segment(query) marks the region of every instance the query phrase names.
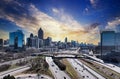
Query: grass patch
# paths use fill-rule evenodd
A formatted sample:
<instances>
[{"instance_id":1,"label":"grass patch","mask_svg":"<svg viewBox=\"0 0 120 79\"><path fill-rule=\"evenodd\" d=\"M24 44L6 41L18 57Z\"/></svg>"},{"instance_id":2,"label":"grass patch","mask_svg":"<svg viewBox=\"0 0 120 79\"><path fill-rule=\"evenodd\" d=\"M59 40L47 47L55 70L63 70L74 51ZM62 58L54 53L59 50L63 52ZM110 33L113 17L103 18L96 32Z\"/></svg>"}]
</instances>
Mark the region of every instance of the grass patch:
<instances>
[{"instance_id":1,"label":"grass patch","mask_svg":"<svg viewBox=\"0 0 120 79\"><path fill-rule=\"evenodd\" d=\"M15 65L17 64L12 64L8 70L13 69L18 67L20 66Z\"/></svg>"},{"instance_id":2,"label":"grass patch","mask_svg":"<svg viewBox=\"0 0 120 79\"><path fill-rule=\"evenodd\" d=\"M28 74L39 74L37 73L49 76L54 79L54 76L53 76L51 71L48 69L47 71L43 71L36 73L36 71L32 71L28 69L29 70L27 70L21 73Z\"/></svg>"},{"instance_id":3,"label":"grass patch","mask_svg":"<svg viewBox=\"0 0 120 79\"><path fill-rule=\"evenodd\" d=\"M44 56L37 56L36 58L32 59L31 60L29 65L30 67L31 68L23 72L25 74L39 74L37 73L47 75L53 78L54 78L50 70L49 69L49 65L46 61Z\"/></svg>"},{"instance_id":4,"label":"grass patch","mask_svg":"<svg viewBox=\"0 0 120 79\"><path fill-rule=\"evenodd\" d=\"M71 78L72 79L80 79L80 78L77 73L71 65L66 59L64 59L60 61L66 65L66 70L65 70L67 73Z\"/></svg>"}]
</instances>

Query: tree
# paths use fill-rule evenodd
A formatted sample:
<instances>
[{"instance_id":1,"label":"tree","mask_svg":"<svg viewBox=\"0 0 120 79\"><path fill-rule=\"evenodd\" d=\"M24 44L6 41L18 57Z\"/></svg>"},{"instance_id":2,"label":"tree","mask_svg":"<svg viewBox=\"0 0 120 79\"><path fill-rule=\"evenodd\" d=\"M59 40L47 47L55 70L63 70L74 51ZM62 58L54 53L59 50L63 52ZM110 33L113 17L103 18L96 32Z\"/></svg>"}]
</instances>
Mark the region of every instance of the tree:
<instances>
[{"instance_id":1,"label":"tree","mask_svg":"<svg viewBox=\"0 0 120 79\"><path fill-rule=\"evenodd\" d=\"M15 77L14 76L6 75L8 76L4 76L3 79L15 79Z\"/></svg>"}]
</instances>

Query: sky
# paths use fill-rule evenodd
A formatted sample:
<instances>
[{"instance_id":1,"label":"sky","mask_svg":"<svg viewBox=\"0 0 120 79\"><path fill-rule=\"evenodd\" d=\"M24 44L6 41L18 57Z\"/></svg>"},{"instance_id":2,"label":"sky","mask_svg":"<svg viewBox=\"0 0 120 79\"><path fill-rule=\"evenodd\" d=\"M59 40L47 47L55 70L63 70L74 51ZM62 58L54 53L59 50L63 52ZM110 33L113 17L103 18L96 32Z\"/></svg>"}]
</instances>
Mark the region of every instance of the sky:
<instances>
[{"instance_id":1,"label":"sky","mask_svg":"<svg viewBox=\"0 0 120 79\"><path fill-rule=\"evenodd\" d=\"M9 39L9 32L13 32L19 29L19 30L23 30L24 34L25 34L26 38L29 37L30 33L32 33L36 36L38 31L41 27L44 31L44 38L51 37L53 41L64 41L65 37L67 37L69 41L72 40L89 43L98 44L98 43L100 40L100 31L105 30L112 30L119 31L120 29L120 0L0 0L0 38L7 39Z\"/></svg>"}]
</instances>

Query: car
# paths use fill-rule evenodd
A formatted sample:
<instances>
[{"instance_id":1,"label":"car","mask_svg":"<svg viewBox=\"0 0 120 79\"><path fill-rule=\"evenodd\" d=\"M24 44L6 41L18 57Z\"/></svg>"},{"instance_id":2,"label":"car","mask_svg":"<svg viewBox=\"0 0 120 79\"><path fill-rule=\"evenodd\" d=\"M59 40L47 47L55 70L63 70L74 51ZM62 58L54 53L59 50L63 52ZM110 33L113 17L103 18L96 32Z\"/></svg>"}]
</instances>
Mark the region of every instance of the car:
<instances>
[{"instance_id":1,"label":"car","mask_svg":"<svg viewBox=\"0 0 120 79\"><path fill-rule=\"evenodd\" d=\"M44 78L42 75L41 78Z\"/></svg>"},{"instance_id":2,"label":"car","mask_svg":"<svg viewBox=\"0 0 120 79\"><path fill-rule=\"evenodd\" d=\"M86 77L89 78L89 76Z\"/></svg>"},{"instance_id":3,"label":"car","mask_svg":"<svg viewBox=\"0 0 120 79\"><path fill-rule=\"evenodd\" d=\"M31 77L33 76L29 76L27 77Z\"/></svg>"},{"instance_id":4,"label":"car","mask_svg":"<svg viewBox=\"0 0 120 79\"><path fill-rule=\"evenodd\" d=\"M84 78L85 78L85 76L81 76Z\"/></svg>"},{"instance_id":5,"label":"car","mask_svg":"<svg viewBox=\"0 0 120 79\"><path fill-rule=\"evenodd\" d=\"M57 71L54 72L57 73Z\"/></svg>"},{"instance_id":6,"label":"car","mask_svg":"<svg viewBox=\"0 0 120 79\"><path fill-rule=\"evenodd\" d=\"M52 67L54 66L53 64Z\"/></svg>"}]
</instances>

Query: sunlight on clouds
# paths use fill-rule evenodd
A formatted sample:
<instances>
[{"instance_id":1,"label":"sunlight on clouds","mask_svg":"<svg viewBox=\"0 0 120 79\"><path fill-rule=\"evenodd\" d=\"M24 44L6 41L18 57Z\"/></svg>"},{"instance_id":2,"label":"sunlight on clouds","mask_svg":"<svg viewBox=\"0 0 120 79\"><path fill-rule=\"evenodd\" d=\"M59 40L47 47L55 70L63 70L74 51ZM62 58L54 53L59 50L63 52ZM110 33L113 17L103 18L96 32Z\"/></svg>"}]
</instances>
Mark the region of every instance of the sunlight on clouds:
<instances>
[{"instance_id":1,"label":"sunlight on clouds","mask_svg":"<svg viewBox=\"0 0 120 79\"><path fill-rule=\"evenodd\" d=\"M65 13L66 12L62 9L60 9L52 8L53 14L56 16L54 17L58 17L57 18L60 22L64 24L68 27L71 27L73 29L78 29L81 28L79 29L84 30L84 27L78 22L70 15Z\"/></svg>"},{"instance_id":2,"label":"sunlight on clouds","mask_svg":"<svg viewBox=\"0 0 120 79\"><path fill-rule=\"evenodd\" d=\"M84 42L90 42L91 39L89 38L91 35L93 31L89 31L84 28L84 26L79 23L71 16L65 13L63 9L61 9L59 10L54 8L52 11L55 13L55 17L59 18L57 20L50 16L40 11L33 5L30 6L30 11L33 17L37 19L37 22L35 22L36 24L34 25L30 23L29 24L29 28L31 28L31 31L35 33L36 35L37 33L37 32L40 27L43 28L43 29L45 33L45 38L49 36L53 38L54 41L62 40L63 41L65 37L68 37L69 41L71 40L75 40L81 42L81 41ZM22 24L26 25L23 23L22 23ZM92 35L93 37L95 36L93 35ZM95 43L94 40L93 43ZM36 28L38 29L33 29Z\"/></svg>"},{"instance_id":3,"label":"sunlight on clouds","mask_svg":"<svg viewBox=\"0 0 120 79\"><path fill-rule=\"evenodd\" d=\"M5 15L4 17L13 22L18 26L21 27L30 33L33 33L37 35L38 31L40 27L44 30L45 33L44 38L48 37L48 36L52 37L53 41L57 41L61 40L64 41L64 38L67 37L69 41L74 40L81 42L85 42L94 43L96 44L98 42L92 41L91 40L95 39L96 33L99 29L98 30L95 26L95 28L89 30L85 28L85 26L81 24L77 21L70 15L66 13L65 12L63 9L58 9L54 8L52 9L54 16L54 17L52 17L48 15L47 14L42 12L35 7L35 6L31 4L28 10L30 14L30 17L32 18L25 18L28 16L26 15L23 16L27 16L25 17L21 17L17 16L18 18L19 19L14 18L16 17L10 16ZM54 18L55 16L57 18Z\"/></svg>"},{"instance_id":4,"label":"sunlight on clouds","mask_svg":"<svg viewBox=\"0 0 120 79\"><path fill-rule=\"evenodd\" d=\"M9 36L7 35L9 35L8 32L6 32L2 30L0 30L0 37L1 37L6 40L6 38L7 40Z\"/></svg>"},{"instance_id":5,"label":"sunlight on clouds","mask_svg":"<svg viewBox=\"0 0 120 79\"><path fill-rule=\"evenodd\" d=\"M115 31L119 30L120 31L117 27L120 27L119 24L120 26L120 18L116 18L116 19L108 22L106 28L108 30L115 30Z\"/></svg>"}]
</instances>

